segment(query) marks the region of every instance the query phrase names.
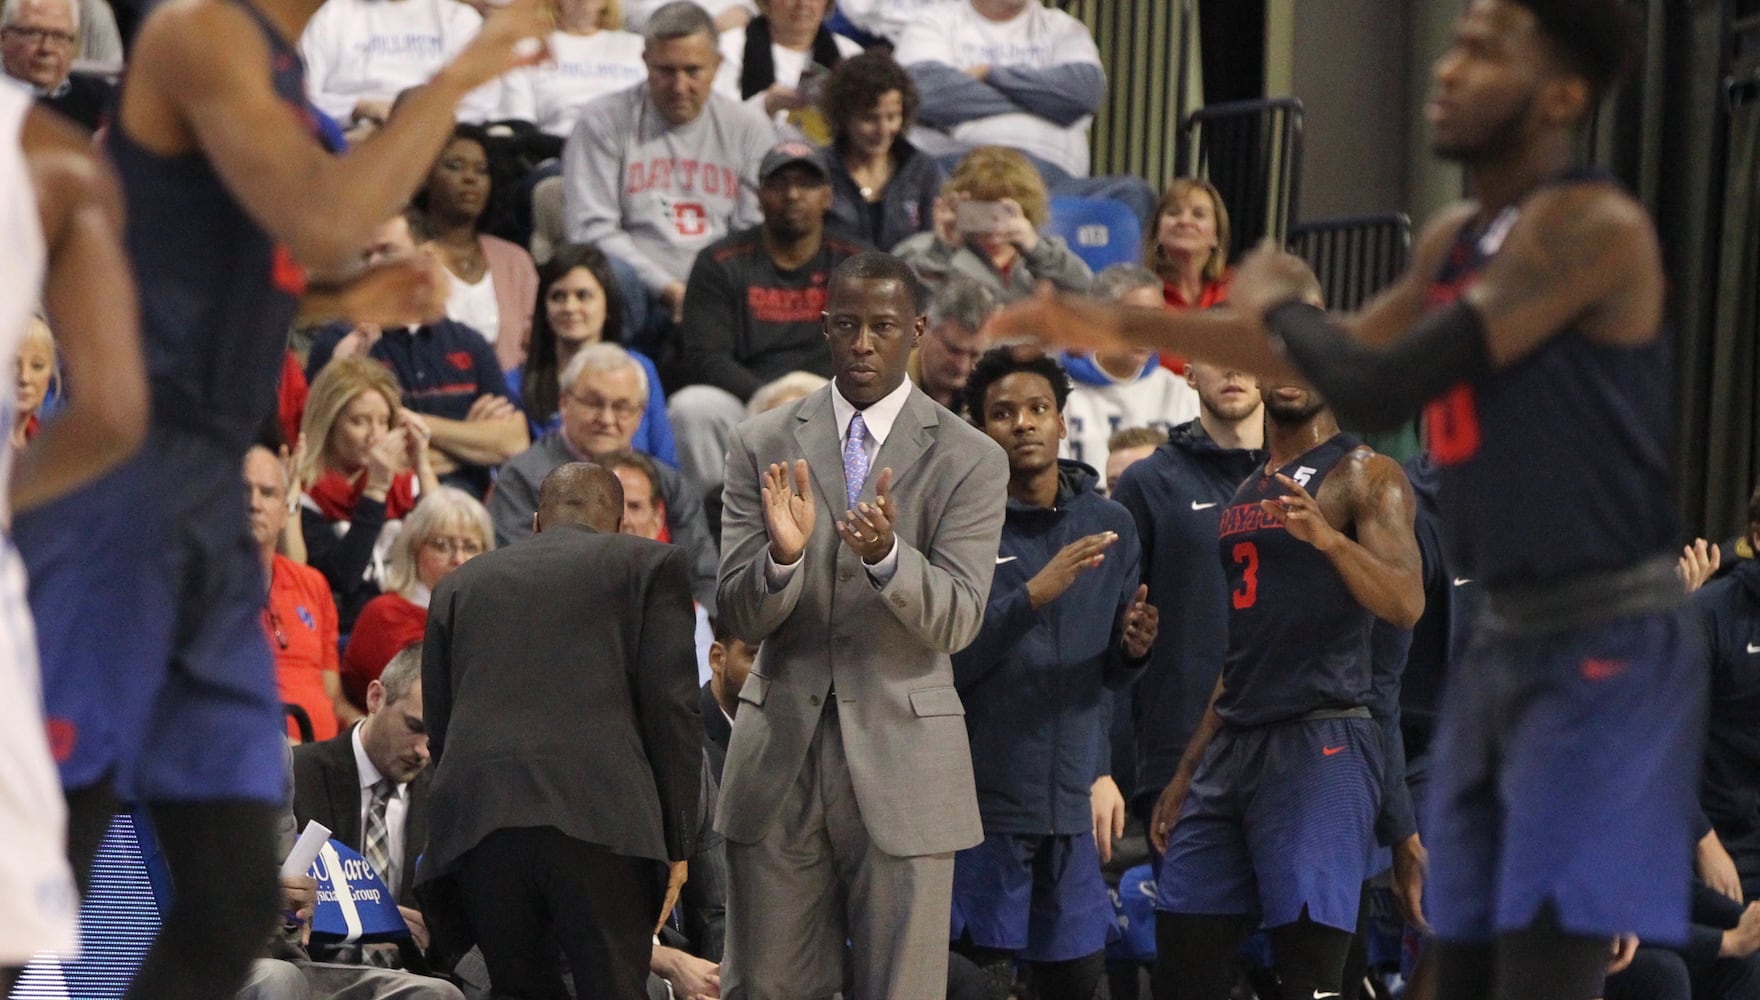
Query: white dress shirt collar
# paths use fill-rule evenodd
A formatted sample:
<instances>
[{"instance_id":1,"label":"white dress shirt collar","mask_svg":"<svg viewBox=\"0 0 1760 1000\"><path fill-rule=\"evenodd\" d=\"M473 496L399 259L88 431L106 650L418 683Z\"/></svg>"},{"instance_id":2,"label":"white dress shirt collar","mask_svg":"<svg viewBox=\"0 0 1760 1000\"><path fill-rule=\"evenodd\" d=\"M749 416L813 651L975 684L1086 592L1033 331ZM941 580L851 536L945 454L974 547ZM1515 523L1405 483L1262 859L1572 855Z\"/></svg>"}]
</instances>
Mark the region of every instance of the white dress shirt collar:
<instances>
[{"instance_id":1,"label":"white dress shirt collar","mask_svg":"<svg viewBox=\"0 0 1760 1000\"><path fill-rule=\"evenodd\" d=\"M877 453L879 446L883 444L900 414L913 387L912 382L907 378L890 393L861 410L872 446L871 454ZM834 380L831 386L831 399L834 415L837 425L840 448L847 440L849 423L857 411L856 407L844 397Z\"/></svg>"}]
</instances>

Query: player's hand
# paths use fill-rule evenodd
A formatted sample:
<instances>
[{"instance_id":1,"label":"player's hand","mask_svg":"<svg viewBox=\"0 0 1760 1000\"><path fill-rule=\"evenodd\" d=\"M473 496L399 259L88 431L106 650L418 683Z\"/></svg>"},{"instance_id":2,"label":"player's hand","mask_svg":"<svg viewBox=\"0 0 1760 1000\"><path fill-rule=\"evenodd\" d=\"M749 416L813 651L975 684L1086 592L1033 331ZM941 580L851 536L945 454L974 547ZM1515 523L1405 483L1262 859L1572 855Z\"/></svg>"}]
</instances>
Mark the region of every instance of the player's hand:
<instances>
[{"instance_id":1,"label":"player's hand","mask_svg":"<svg viewBox=\"0 0 1760 1000\"><path fill-rule=\"evenodd\" d=\"M1427 936L1432 933L1423 911L1423 890L1427 878L1428 856L1419 836L1415 833L1393 847L1392 855L1393 865L1392 871L1394 894L1406 922Z\"/></svg>"},{"instance_id":2,"label":"player's hand","mask_svg":"<svg viewBox=\"0 0 1760 1000\"><path fill-rule=\"evenodd\" d=\"M1693 593L1712 577L1719 568L1721 560L1720 547L1699 537L1693 544L1685 546L1677 567L1677 571L1688 594Z\"/></svg>"},{"instance_id":3,"label":"player's hand","mask_svg":"<svg viewBox=\"0 0 1760 1000\"><path fill-rule=\"evenodd\" d=\"M1178 771L1159 797L1151 820L1148 839L1158 853L1165 855L1170 841L1171 834L1177 822L1190 788L1191 774L1182 769Z\"/></svg>"},{"instance_id":4,"label":"player's hand","mask_svg":"<svg viewBox=\"0 0 1760 1000\"><path fill-rule=\"evenodd\" d=\"M410 931L412 940L418 950L425 952L429 945L431 938L422 913L410 907L399 905L398 909Z\"/></svg>"},{"instance_id":5,"label":"player's hand","mask_svg":"<svg viewBox=\"0 0 1760 1000\"><path fill-rule=\"evenodd\" d=\"M547 40L551 30L550 6L542 0L511 0L488 13L472 41L439 72L454 82L465 93L515 68L537 64L548 57Z\"/></svg>"},{"instance_id":6,"label":"player's hand","mask_svg":"<svg viewBox=\"0 0 1760 1000\"><path fill-rule=\"evenodd\" d=\"M317 895L316 880L308 875L282 876L280 884L284 920L289 932L296 924L299 928L301 945L308 944Z\"/></svg>"},{"instance_id":7,"label":"player's hand","mask_svg":"<svg viewBox=\"0 0 1760 1000\"><path fill-rule=\"evenodd\" d=\"M1312 278L1312 273L1304 261L1284 251L1273 239L1263 239L1233 270L1229 288L1229 306L1251 316L1261 318L1266 311L1295 299L1309 300Z\"/></svg>"},{"instance_id":8,"label":"player's hand","mask_svg":"<svg viewBox=\"0 0 1760 1000\"><path fill-rule=\"evenodd\" d=\"M343 285L338 294L340 310L344 317L358 324L371 324L375 327L415 325L443 318L451 278L435 255L425 251L381 259L366 267ZM362 345L362 354L377 337L377 332Z\"/></svg>"},{"instance_id":9,"label":"player's hand","mask_svg":"<svg viewBox=\"0 0 1760 1000\"><path fill-rule=\"evenodd\" d=\"M1327 521L1317 501L1301 484L1282 474L1277 474L1275 478L1289 493L1277 499L1261 501L1261 508L1274 522L1284 524L1289 534L1323 552L1345 537Z\"/></svg>"},{"instance_id":10,"label":"player's hand","mask_svg":"<svg viewBox=\"0 0 1760 1000\"><path fill-rule=\"evenodd\" d=\"M891 468L882 468L876 480L876 500L874 504L860 502L855 509L847 511L844 518L836 522L835 527L840 538L869 565L877 564L891 552L894 542L893 526L897 513L889 491L892 474Z\"/></svg>"},{"instance_id":11,"label":"player's hand","mask_svg":"<svg viewBox=\"0 0 1760 1000\"><path fill-rule=\"evenodd\" d=\"M657 936L675 907L688 876L688 861L669 861L668 882L661 910L653 932Z\"/></svg>"},{"instance_id":12,"label":"player's hand","mask_svg":"<svg viewBox=\"0 0 1760 1000\"><path fill-rule=\"evenodd\" d=\"M1049 282L1042 281L1031 298L1011 304L994 315L984 328L987 341L995 346L1005 346L1024 341L1035 341L1043 346L1062 347L1074 351L1118 350L1132 347L1123 334L1124 307L1075 295L1059 295Z\"/></svg>"},{"instance_id":13,"label":"player's hand","mask_svg":"<svg viewBox=\"0 0 1760 1000\"><path fill-rule=\"evenodd\" d=\"M1640 943L1637 936L1629 934L1621 934L1614 939L1611 946L1611 956L1606 968L1606 975L1613 975L1623 971L1631 965Z\"/></svg>"},{"instance_id":14,"label":"player's hand","mask_svg":"<svg viewBox=\"0 0 1760 1000\"><path fill-rule=\"evenodd\" d=\"M761 492L771 557L778 566L792 565L800 558L814 528L816 509L807 462L800 460L794 464L792 480L788 466L772 463L763 475Z\"/></svg>"},{"instance_id":15,"label":"player's hand","mask_svg":"<svg viewBox=\"0 0 1760 1000\"><path fill-rule=\"evenodd\" d=\"M1114 780L1110 776L1102 775L1091 786L1090 796L1093 834L1100 862L1105 863L1111 860L1114 841L1123 836L1126 817L1126 803Z\"/></svg>"},{"instance_id":16,"label":"player's hand","mask_svg":"<svg viewBox=\"0 0 1760 1000\"><path fill-rule=\"evenodd\" d=\"M1146 585L1140 584L1126 612L1124 623L1123 648L1128 659L1140 660L1147 656L1158 634L1158 609L1146 601L1148 589Z\"/></svg>"},{"instance_id":17,"label":"player's hand","mask_svg":"<svg viewBox=\"0 0 1760 1000\"><path fill-rule=\"evenodd\" d=\"M1744 902L1741 880L1735 864L1714 829L1700 839L1695 846L1695 868L1700 878L1707 887L1737 903Z\"/></svg>"},{"instance_id":18,"label":"player's hand","mask_svg":"<svg viewBox=\"0 0 1760 1000\"><path fill-rule=\"evenodd\" d=\"M1065 545L1043 568L1028 581L1027 588L1030 605L1036 611L1062 596L1080 574L1103 563L1105 550L1115 543L1118 537L1115 532L1107 531L1082 537Z\"/></svg>"}]
</instances>

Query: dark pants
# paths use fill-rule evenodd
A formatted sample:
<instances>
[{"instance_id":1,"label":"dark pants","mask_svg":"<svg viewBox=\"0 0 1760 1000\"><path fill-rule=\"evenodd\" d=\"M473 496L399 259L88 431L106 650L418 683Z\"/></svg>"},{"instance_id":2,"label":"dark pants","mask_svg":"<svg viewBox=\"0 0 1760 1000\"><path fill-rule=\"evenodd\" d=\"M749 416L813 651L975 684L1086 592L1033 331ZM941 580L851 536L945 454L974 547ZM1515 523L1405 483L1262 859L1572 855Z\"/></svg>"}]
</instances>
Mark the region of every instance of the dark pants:
<instances>
[{"instance_id":1,"label":"dark pants","mask_svg":"<svg viewBox=\"0 0 1760 1000\"><path fill-rule=\"evenodd\" d=\"M458 876L465 916L482 952L495 999L567 1000L559 954L566 954L578 1000L621 1000L643 996L651 952L651 939L663 898L665 867L656 861L617 855L603 847L576 840L549 826L496 830L462 858Z\"/></svg>"},{"instance_id":2,"label":"dark pants","mask_svg":"<svg viewBox=\"0 0 1760 1000\"><path fill-rule=\"evenodd\" d=\"M126 995L133 1000L229 1000L243 984L252 962L272 931L279 903L274 860L276 808L262 803L223 801L215 802L148 803L147 809L174 888L173 905L163 914L161 929ZM68 838L70 861L82 894L89 888L91 865L117 810L116 800L104 783L68 793Z\"/></svg>"}]
</instances>

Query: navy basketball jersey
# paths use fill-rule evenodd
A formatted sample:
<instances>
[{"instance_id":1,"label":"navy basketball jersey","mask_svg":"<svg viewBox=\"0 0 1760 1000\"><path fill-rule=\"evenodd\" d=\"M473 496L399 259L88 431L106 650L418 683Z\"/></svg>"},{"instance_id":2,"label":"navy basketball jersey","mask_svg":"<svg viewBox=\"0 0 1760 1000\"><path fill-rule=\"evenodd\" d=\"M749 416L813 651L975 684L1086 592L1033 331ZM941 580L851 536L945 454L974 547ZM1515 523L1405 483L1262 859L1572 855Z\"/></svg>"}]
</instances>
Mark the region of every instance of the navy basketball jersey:
<instances>
[{"instance_id":1,"label":"navy basketball jersey","mask_svg":"<svg viewBox=\"0 0 1760 1000\"><path fill-rule=\"evenodd\" d=\"M1223 693L1216 706L1225 723L1254 726L1290 720L1316 710L1366 706L1370 684L1370 635L1373 616L1352 596L1327 557L1266 515L1259 502L1286 496L1286 488L1262 468L1239 487L1220 521L1220 553L1229 586L1229 641L1223 667ZM1341 432L1277 470L1317 496L1327 476L1360 442Z\"/></svg>"},{"instance_id":2,"label":"navy basketball jersey","mask_svg":"<svg viewBox=\"0 0 1760 1000\"><path fill-rule=\"evenodd\" d=\"M1458 385L1425 408L1428 447L1440 467L1441 510L1453 571L1487 586L1528 584L1627 567L1671 550L1679 526L1671 501L1671 351L1666 330L1645 345L1626 347L1596 344L1574 329L1565 329L1512 367ZM1432 308L1451 304L1477 281L1519 216L1519 202L1482 227L1470 222L1460 230L1428 294ZM1575 172L1552 183L1606 182L1599 174Z\"/></svg>"},{"instance_id":3,"label":"navy basketball jersey","mask_svg":"<svg viewBox=\"0 0 1760 1000\"><path fill-rule=\"evenodd\" d=\"M109 131L108 147L122 179L127 210L125 244L139 289L143 340L151 385L154 425L196 430L241 455L264 417L272 412L287 334L305 285L303 269L250 217L200 151L166 158L138 146L119 120ZM296 49L247 1L234 0L259 26L270 51L274 88L289 110L316 133L316 125L306 103L303 65Z\"/></svg>"}]
</instances>

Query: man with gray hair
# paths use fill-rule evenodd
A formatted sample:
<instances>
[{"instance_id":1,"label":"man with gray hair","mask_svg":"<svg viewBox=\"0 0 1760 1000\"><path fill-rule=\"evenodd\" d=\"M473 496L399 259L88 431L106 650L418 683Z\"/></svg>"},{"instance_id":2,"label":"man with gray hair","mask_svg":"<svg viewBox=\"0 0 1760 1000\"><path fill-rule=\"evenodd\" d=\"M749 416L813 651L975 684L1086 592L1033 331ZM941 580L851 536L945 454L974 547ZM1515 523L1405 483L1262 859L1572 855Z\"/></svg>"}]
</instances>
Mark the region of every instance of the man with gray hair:
<instances>
[{"instance_id":1,"label":"man with gray hair","mask_svg":"<svg viewBox=\"0 0 1760 1000\"><path fill-rule=\"evenodd\" d=\"M682 319L686 280L698 251L734 231L760 222L756 197L758 165L777 138L773 125L761 114L711 89L721 61L716 26L704 9L687 0L660 6L644 25L646 81L588 103L564 149L563 168L568 237L571 241L600 246L607 254L631 264L648 293L665 301L675 323ZM638 337L631 345L643 350L654 345Z\"/></svg>"},{"instance_id":2,"label":"man with gray hair","mask_svg":"<svg viewBox=\"0 0 1760 1000\"><path fill-rule=\"evenodd\" d=\"M551 471L570 461L593 461L611 453L630 450L650 392L654 391L641 364L620 345L600 342L580 350L561 373L561 427L503 465L487 505L499 546L530 536L541 483ZM666 507L666 540L685 548L692 556L694 598L713 612L718 554L704 517L701 499L686 488L678 471L657 462L660 491Z\"/></svg>"},{"instance_id":3,"label":"man with gray hair","mask_svg":"<svg viewBox=\"0 0 1760 1000\"><path fill-rule=\"evenodd\" d=\"M0 61L7 75L28 85L41 103L90 131L95 131L111 105L115 87L101 76L72 72L73 62L80 49L81 11L78 0L6 0L0 7Z\"/></svg>"},{"instance_id":4,"label":"man with gray hair","mask_svg":"<svg viewBox=\"0 0 1760 1000\"><path fill-rule=\"evenodd\" d=\"M1161 366L1154 350L1136 348L1069 355L1063 360L1074 385L1064 411L1068 434L1061 447L1061 456L1085 463L1103 475L1108 459L1108 441L1113 433L1126 427L1146 427L1164 433L1198 415L1199 404L1196 391L1181 377ZM1151 308L1163 308L1161 278L1137 264L1114 264L1097 274L1091 292L1095 298Z\"/></svg>"},{"instance_id":5,"label":"man with gray hair","mask_svg":"<svg viewBox=\"0 0 1760 1000\"><path fill-rule=\"evenodd\" d=\"M928 306L928 328L910 357L906 373L913 383L934 401L957 413L961 411L966 382L977 360L989 345L983 330L984 324L999 306L996 294L990 287L966 277L953 275L937 289Z\"/></svg>"}]
</instances>

